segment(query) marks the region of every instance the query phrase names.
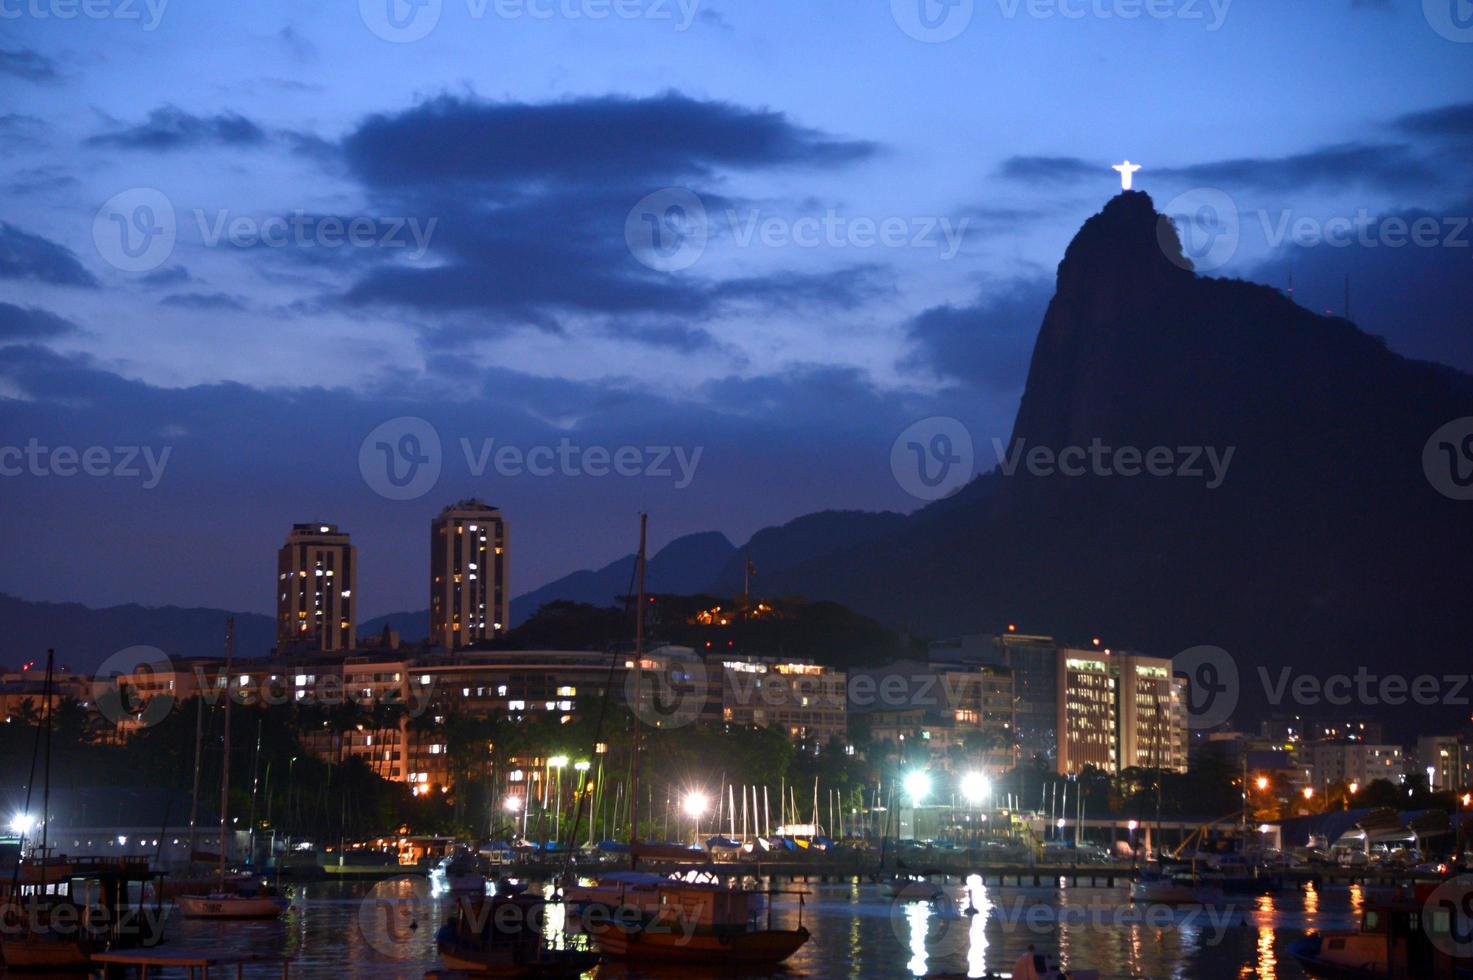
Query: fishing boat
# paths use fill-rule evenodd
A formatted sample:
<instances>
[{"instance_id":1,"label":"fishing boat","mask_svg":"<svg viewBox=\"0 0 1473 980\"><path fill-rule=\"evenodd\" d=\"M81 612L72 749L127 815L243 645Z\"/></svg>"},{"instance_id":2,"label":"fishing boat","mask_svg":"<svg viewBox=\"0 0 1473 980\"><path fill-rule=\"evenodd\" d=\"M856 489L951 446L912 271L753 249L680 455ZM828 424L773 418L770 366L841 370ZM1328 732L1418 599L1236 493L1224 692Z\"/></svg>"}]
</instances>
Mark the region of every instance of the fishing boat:
<instances>
[{"instance_id":1,"label":"fishing boat","mask_svg":"<svg viewBox=\"0 0 1473 980\"><path fill-rule=\"evenodd\" d=\"M594 894L598 901L584 903L583 924L598 949L608 956L637 960L774 965L788 958L808 941L810 933L802 924L802 892L799 896L799 920L795 929L774 928L771 898L781 893L774 890L760 892L711 881L693 881L662 878L652 881L630 880L611 882L609 890ZM629 852L632 871L636 872L643 849L639 841L639 766L641 750L640 718L637 709L633 714L631 746ZM647 515L641 515L637 573L638 586L635 611L634 691L641 692L645 590ZM766 898L766 926L758 922Z\"/></svg>"},{"instance_id":2,"label":"fishing boat","mask_svg":"<svg viewBox=\"0 0 1473 980\"><path fill-rule=\"evenodd\" d=\"M575 977L595 966L599 958L595 952L551 948L545 942L542 931L546 903L540 898L524 895L459 900L456 913L436 933L437 950L450 970L484 976L505 977Z\"/></svg>"},{"instance_id":3,"label":"fishing boat","mask_svg":"<svg viewBox=\"0 0 1473 980\"><path fill-rule=\"evenodd\" d=\"M217 862L217 879L222 885L209 893L178 896L177 903L181 914L187 918L226 919L269 919L279 917L290 905L290 901L279 894L275 888L264 883L227 890L224 884L227 879L226 859L230 826L228 814L229 804L231 722L231 706L233 699L229 689L233 656L234 617L227 620L226 650L222 677L224 684L224 729L223 733L220 799L220 823Z\"/></svg>"},{"instance_id":4,"label":"fishing boat","mask_svg":"<svg viewBox=\"0 0 1473 980\"><path fill-rule=\"evenodd\" d=\"M1466 938L1452 931L1458 925L1447 914L1428 907L1434 884L1418 885L1413 898L1369 905L1363 911L1358 930L1313 933L1289 946L1289 952L1308 975L1327 978L1352 977L1362 980L1466 980L1473 975L1473 956L1456 956L1448 950L1467 950Z\"/></svg>"}]
</instances>

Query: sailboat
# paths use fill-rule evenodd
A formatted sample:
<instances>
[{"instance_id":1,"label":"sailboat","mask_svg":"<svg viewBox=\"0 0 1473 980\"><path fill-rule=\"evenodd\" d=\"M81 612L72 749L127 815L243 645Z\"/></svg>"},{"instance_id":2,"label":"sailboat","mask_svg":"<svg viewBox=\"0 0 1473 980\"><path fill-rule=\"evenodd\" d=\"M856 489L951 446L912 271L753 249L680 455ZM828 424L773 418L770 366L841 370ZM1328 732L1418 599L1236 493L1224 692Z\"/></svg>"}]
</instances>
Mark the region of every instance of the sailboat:
<instances>
[{"instance_id":1,"label":"sailboat","mask_svg":"<svg viewBox=\"0 0 1473 980\"><path fill-rule=\"evenodd\" d=\"M230 766L231 707L230 680L233 656L233 635L234 621L232 617L227 622L226 656L223 675L225 700L222 763L218 868L219 887L215 891L201 895L180 895L177 900L181 913L189 918L234 919L267 919L279 917L290 905L290 901L275 893L274 889L264 885L253 891L243 889L231 892L226 891L226 859L229 828L228 805Z\"/></svg>"},{"instance_id":2,"label":"sailboat","mask_svg":"<svg viewBox=\"0 0 1473 980\"><path fill-rule=\"evenodd\" d=\"M765 929L757 924L764 900L780 892L747 890L711 881L690 881L638 875L638 862L642 849L639 840L638 781L641 741L639 711L632 705L630 851L632 874L613 877L568 898L583 900L583 926L603 955L634 960L774 965L787 959L806 943L811 935L801 922L801 900L797 929L774 929L769 901ZM647 515L641 515L638 561L638 593L635 609L635 697L643 696L638 674L642 669L645 590Z\"/></svg>"}]
</instances>

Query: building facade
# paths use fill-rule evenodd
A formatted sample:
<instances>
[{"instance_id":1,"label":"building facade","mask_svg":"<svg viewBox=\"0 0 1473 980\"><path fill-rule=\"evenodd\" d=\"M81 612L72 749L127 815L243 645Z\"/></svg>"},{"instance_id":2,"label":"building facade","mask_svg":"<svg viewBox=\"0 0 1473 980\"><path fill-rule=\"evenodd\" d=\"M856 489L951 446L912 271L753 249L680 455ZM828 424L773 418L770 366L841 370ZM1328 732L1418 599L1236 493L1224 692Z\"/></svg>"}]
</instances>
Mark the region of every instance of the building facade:
<instances>
[{"instance_id":1,"label":"building facade","mask_svg":"<svg viewBox=\"0 0 1473 980\"><path fill-rule=\"evenodd\" d=\"M1316 742L1308 746L1310 776L1312 785L1319 790L1336 783L1357 783L1363 786L1380 778L1399 785L1405 778L1406 760L1401 746L1358 742Z\"/></svg>"},{"instance_id":2,"label":"building facade","mask_svg":"<svg viewBox=\"0 0 1473 980\"><path fill-rule=\"evenodd\" d=\"M847 739L847 675L809 662L795 662L778 658L749 658L722 661L722 720L730 724L780 728L812 751L817 752L832 739Z\"/></svg>"},{"instance_id":3,"label":"building facade","mask_svg":"<svg viewBox=\"0 0 1473 980\"><path fill-rule=\"evenodd\" d=\"M472 498L447 507L431 521L430 564L430 643L452 650L464 649L495 638L509 628L509 588L507 578L508 528L500 510Z\"/></svg>"},{"instance_id":4,"label":"building facade","mask_svg":"<svg viewBox=\"0 0 1473 980\"><path fill-rule=\"evenodd\" d=\"M352 650L356 645L356 589L357 555L347 533L330 523L295 524L278 555L277 643L279 652L303 649L337 652Z\"/></svg>"}]
</instances>

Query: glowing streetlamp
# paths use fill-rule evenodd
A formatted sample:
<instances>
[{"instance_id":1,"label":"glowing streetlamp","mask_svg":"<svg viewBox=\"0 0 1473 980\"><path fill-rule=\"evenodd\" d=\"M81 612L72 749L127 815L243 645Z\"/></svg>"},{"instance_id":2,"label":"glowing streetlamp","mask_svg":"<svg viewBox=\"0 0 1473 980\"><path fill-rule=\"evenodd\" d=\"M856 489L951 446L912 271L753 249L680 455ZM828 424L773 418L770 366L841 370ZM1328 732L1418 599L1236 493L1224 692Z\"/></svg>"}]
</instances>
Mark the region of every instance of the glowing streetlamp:
<instances>
[{"instance_id":1,"label":"glowing streetlamp","mask_svg":"<svg viewBox=\"0 0 1473 980\"><path fill-rule=\"evenodd\" d=\"M1358 793L1360 786L1358 782L1351 782L1348 787L1350 795L1354 795Z\"/></svg>"},{"instance_id":2,"label":"glowing streetlamp","mask_svg":"<svg viewBox=\"0 0 1473 980\"><path fill-rule=\"evenodd\" d=\"M1256 780L1256 786L1259 791L1264 791L1268 789L1270 780L1265 776L1259 776Z\"/></svg>"},{"instance_id":3,"label":"glowing streetlamp","mask_svg":"<svg viewBox=\"0 0 1473 980\"><path fill-rule=\"evenodd\" d=\"M985 775L975 772L970 772L963 776L960 786L963 796L971 805L978 805L986 798L990 790L990 783Z\"/></svg>"},{"instance_id":4,"label":"glowing streetlamp","mask_svg":"<svg viewBox=\"0 0 1473 980\"><path fill-rule=\"evenodd\" d=\"M34 827L36 822L34 817L28 814L22 813L18 813L11 820L9 826L12 832L23 836L28 834Z\"/></svg>"},{"instance_id":5,"label":"glowing streetlamp","mask_svg":"<svg viewBox=\"0 0 1473 980\"><path fill-rule=\"evenodd\" d=\"M523 800L521 796L507 796L503 802L503 808L510 813L514 814L520 811L523 804Z\"/></svg>"},{"instance_id":6,"label":"glowing streetlamp","mask_svg":"<svg viewBox=\"0 0 1473 980\"><path fill-rule=\"evenodd\" d=\"M699 841L700 834L699 825L700 819L708 809L709 801L706 795L699 791L690 791L683 800L683 809L686 815L692 818L694 825L694 838Z\"/></svg>"},{"instance_id":7,"label":"glowing streetlamp","mask_svg":"<svg viewBox=\"0 0 1473 980\"><path fill-rule=\"evenodd\" d=\"M1310 801L1314 795L1314 791L1313 787L1307 786L1302 789L1303 798L1307 801Z\"/></svg>"},{"instance_id":8,"label":"glowing streetlamp","mask_svg":"<svg viewBox=\"0 0 1473 980\"><path fill-rule=\"evenodd\" d=\"M931 778L925 771L917 770L906 775L903 781L903 787L913 806L920 805L931 789Z\"/></svg>"}]
</instances>

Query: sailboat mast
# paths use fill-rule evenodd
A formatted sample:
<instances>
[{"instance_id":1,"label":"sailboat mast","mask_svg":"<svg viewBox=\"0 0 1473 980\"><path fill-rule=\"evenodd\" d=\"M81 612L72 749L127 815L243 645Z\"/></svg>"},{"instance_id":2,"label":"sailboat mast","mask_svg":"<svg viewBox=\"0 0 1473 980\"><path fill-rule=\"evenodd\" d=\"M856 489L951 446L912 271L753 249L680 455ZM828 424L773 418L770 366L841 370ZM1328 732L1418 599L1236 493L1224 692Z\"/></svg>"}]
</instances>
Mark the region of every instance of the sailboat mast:
<instances>
[{"instance_id":1,"label":"sailboat mast","mask_svg":"<svg viewBox=\"0 0 1473 980\"><path fill-rule=\"evenodd\" d=\"M188 865L192 872L197 846L197 828L202 756L203 720L203 710L204 700L202 691L196 691L196 715L193 780L189 824L190 831L188 857Z\"/></svg>"},{"instance_id":2,"label":"sailboat mast","mask_svg":"<svg viewBox=\"0 0 1473 980\"><path fill-rule=\"evenodd\" d=\"M48 649L44 688L45 744L43 779L41 852L41 891L44 895L46 889L46 868L49 828L49 800L53 713L53 680L54 650Z\"/></svg>"},{"instance_id":3,"label":"sailboat mast","mask_svg":"<svg viewBox=\"0 0 1473 980\"><path fill-rule=\"evenodd\" d=\"M643 644L643 630L645 593L647 514L640 513L640 536L637 560L637 597L635 613L635 699L643 699L642 674ZM639 768L641 741L640 702L632 706L633 722L631 745L630 834L631 868L637 867L637 856L634 849L639 837Z\"/></svg>"},{"instance_id":4,"label":"sailboat mast","mask_svg":"<svg viewBox=\"0 0 1473 980\"><path fill-rule=\"evenodd\" d=\"M225 875L228 823L228 807L231 737L231 706L230 683L233 658L233 640L234 618L230 616L227 621L224 674L224 691L225 699L222 759L218 869L222 883Z\"/></svg>"}]
</instances>

